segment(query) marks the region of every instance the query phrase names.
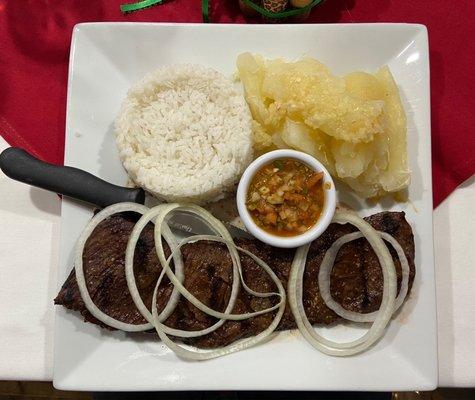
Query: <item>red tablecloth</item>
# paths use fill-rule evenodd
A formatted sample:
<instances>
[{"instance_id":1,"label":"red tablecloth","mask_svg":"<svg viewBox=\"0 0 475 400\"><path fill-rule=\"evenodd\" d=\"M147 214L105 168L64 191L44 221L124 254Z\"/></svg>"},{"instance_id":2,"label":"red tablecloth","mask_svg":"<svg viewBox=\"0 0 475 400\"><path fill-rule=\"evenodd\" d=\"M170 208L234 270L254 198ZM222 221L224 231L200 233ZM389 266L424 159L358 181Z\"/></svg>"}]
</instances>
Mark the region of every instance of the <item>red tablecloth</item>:
<instances>
[{"instance_id":1,"label":"red tablecloth","mask_svg":"<svg viewBox=\"0 0 475 400\"><path fill-rule=\"evenodd\" d=\"M76 23L90 21L148 21L201 22L201 2L197 0L172 0L165 4L127 15L122 15L118 6L125 0L0 0L0 133L10 144L20 146L45 160L62 164L63 157L68 58L71 30ZM431 69L432 137L434 205L438 205L458 185L475 172L475 133L470 126L471 117L475 111L475 53L472 42L475 38L475 0L351 0L327 0L323 5L314 9L308 22L324 23L345 22L404 22L425 24L429 29ZM239 10L236 0L210 0L212 22L241 23L246 22Z\"/></svg>"}]
</instances>

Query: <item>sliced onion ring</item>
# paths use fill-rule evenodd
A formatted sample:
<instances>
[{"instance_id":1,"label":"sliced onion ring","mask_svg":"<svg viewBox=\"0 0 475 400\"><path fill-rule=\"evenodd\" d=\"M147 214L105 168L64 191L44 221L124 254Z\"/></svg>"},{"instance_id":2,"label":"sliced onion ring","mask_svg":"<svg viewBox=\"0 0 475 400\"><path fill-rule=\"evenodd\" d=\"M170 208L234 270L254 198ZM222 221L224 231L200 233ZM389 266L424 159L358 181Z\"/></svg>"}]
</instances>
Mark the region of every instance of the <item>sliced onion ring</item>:
<instances>
[{"instance_id":1,"label":"sliced onion ring","mask_svg":"<svg viewBox=\"0 0 475 400\"><path fill-rule=\"evenodd\" d=\"M288 287L288 295L290 307L300 331L307 341L318 350L326 354L336 356L347 356L359 353L367 349L381 338L394 310L397 284L396 275L393 260L386 246L376 230L364 220L353 213L338 211L334 217L333 222L341 224L349 223L357 227L366 238L374 250L377 256L383 271L383 295L380 309L370 329L360 338L350 342L342 343L329 340L321 336L314 330L305 313L302 296L303 277L309 245L303 246L297 250L291 269Z\"/></svg>"},{"instance_id":2,"label":"sliced onion ring","mask_svg":"<svg viewBox=\"0 0 475 400\"><path fill-rule=\"evenodd\" d=\"M96 318L103 323L116 329L131 332L145 331L153 328L152 324L131 324L120 321L111 317L100 310L94 303L87 288L83 267L83 251L87 240L99 223L108 218L114 214L122 212L135 212L141 214L148 212L148 207L139 204L126 202L112 205L105 208L94 216L89 222L81 234L78 240L75 248L74 259L76 280L78 285L81 296L88 311Z\"/></svg>"},{"instance_id":3,"label":"sliced onion ring","mask_svg":"<svg viewBox=\"0 0 475 400\"><path fill-rule=\"evenodd\" d=\"M279 293L267 293L253 292L259 297L267 297L275 295L280 296L280 300L278 304L268 309L251 313L255 316L278 308L278 311L270 325L263 331L257 335L223 347L215 350L207 351L186 349L182 346L175 343L168 337L164 329L164 325L158 321L158 313L156 305L157 285L154 291L152 313L154 317L154 325L159 336L165 344L181 358L189 360L201 361L219 357L249 348L266 341L270 339L270 335L275 330L279 323L285 310L285 298L286 300L285 290L280 280L266 263L250 252L246 250L236 246L236 249L246 254L250 257L269 274L271 278L277 286ZM193 240L201 240L216 241L226 243L231 246L235 246L233 242L229 243L224 239L216 237L203 235L189 238L184 242L180 243L180 246Z\"/></svg>"},{"instance_id":4,"label":"sliced onion ring","mask_svg":"<svg viewBox=\"0 0 475 400\"><path fill-rule=\"evenodd\" d=\"M155 224L155 244L160 262L164 271L174 286L188 300L199 309L220 319L217 323L208 328L198 331L185 331L173 329L164 325L158 313L156 302L158 290L163 274L161 274L156 284L152 300L152 323L163 342L168 346L181 358L192 360L204 360L217 357L248 348L268 339L279 323L285 309L285 291L282 284L271 268L261 260L246 250L237 248L225 226L205 210L194 206L181 206L177 204L170 204L152 209L139 220L130 236L127 248L126 263L127 278L130 283L130 290L135 303L141 312L148 317L150 313L143 303L135 285L135 278L133 272L133 252L141 232L147 223L152 220ZM217 241L226 244L230 252L233 264L233 288L229 302L223 314L211 309L197 299L183 286L181 281L174 274L169 265L171 258L176 256L184 244L199 240ZM168 335L183 337L195 337L204 335L215 330L227 320L231 319L238 320L245 319L275 310L279 309L270 326L258 335L252 338L244 340L216 350L208 351L200 351L190 350L173 342ZM216 230L222 237L206 235L195 236L184 239L172 252L170 256L166 258L161 240L162 234L168 227L165 219L168 214L178 210L195 214L204 219L212 229ZM262 293L254 291L247 286L243 279L240 260L237 250L244 252L254 259L270 276L277 286L279 293ZM267 297L276 295L280 297L279 303L267 309L245 314L231 314L241 281L246 291L260 297Z\"/></svg>"},{"instance_id":5,"label":"sliced onion ring","mask_svg":"<svg viewBox=\"0 0 475 400\"><path fill-rule=\"evenodd\" d=\"M332 269L336 258L341 247L347 243L365 237L361 232L354 232L341 237L333 243L326 253L319 268L318 281L320 294L326 305L341 317L347 320L355 322L373 322L378 314L378 311L367 313L360 313L347 310L334 300L331 294L330 285L330 278ZM401 288L395 302L394 313L400 308L404 301L408 291L409 272L410 272L408 260L399 242L392 236L384 232L378 231L379 235L386 241L390 243L396 251L400 261L402 272Z\"/></svg>"},{"instance_id":6,"label":"sliced onion ring","mask_svg":"<svg viewBox=\"0 0 475 400\"><path fill-rule=\"evenodd\" d=\"M196 307L207 314L216 318L231 320L244 320L274 310L275 306L265 310L250 313L240 314L232 314L225 312L219 312L212 309L200 301L184 287L182 283L177 278L170 267L164 251L161 239L162 230L162 226L167 215L174 210L186 211L201 217L213 227L220 230L220 233L232 256L236 263L233 269L233 280L238 280L243 277L240 273L240 260L232 238L225 226L208 212L200 207L192 205L186 205L173 204L165 206L156 217L155 222L155 244L159 260L167 275L172 283L184 297ZM206 236L208 240L212 240L213 236Z\"/></svg>"},{"instance_id":7,"label":"sliced onion ring","mask_svg":"<svg viewBox=\"0 0 475 400\"><path fill-rule=\"evenodd\" d=\"M156 224L157 215L166 214L177 208L177 204L156 206L145 213L142 217L136 224L131 234L127 245L125 265L126 275L129 291L136 306L141 314L152 324L155 323L152 315L144 303L139 293L136 283L133 268L133 260L136 245L142 231L149 222L153 220ZM213 331L220 327L226 320L222 319L210 327L199 331L187 331L170 328L162 324L162 329L167 333L179 337L198 337L204 335ZM225 311L229 313L234 307L237 297L239 289L239 281L237 272L233 270L233 282L229 301ZM160 233L159 240L161 245L161 236L163 235L166 241L169 234L172 235L168 226L162 218L158 223L160 223ZM161 260L162 267L162 271L156 283L155 291L156 293L166 271ZM165 308L157 318L156 324L164 321L167 316L164 317ZM173 251L179 247L177 246L170 247L173 252L171 256L175 257L178 255L181 261L181 253ZM225 234L230 235L223 225L224 229L216 229L219 234ZM178 276L174 275L181 285L182 279ZM151 304L156 306L156 295ZM176 284L173 288L180 294ZM232 257L237 256L233 252ZM167 262L169 266L170 257ZM157 240L157 235L154 239Z\"/></svg>"}]
</instances>

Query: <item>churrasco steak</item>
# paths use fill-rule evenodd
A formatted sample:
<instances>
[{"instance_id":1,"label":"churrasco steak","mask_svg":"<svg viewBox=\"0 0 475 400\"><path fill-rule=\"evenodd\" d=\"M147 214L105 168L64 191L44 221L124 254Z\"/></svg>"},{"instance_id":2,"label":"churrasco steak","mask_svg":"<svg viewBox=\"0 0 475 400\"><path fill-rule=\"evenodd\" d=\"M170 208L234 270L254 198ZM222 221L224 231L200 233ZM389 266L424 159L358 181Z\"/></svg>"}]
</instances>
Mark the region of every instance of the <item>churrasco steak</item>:
<instances>
[{"instance_id":1,"label":"churrasco steak","mask_svg":"<svg viewBox=\"0 0 475 400\"><path fill-rule=\"evenodd\" d=\"M88 240L83 253L83 263L88 289L94 302L102 311L119 320L129 323L141 324L146 322L137 310L128 292L124 270L125 246L138 215L130 213L122 213L111 217L100 223ZM347 309L358 312L369 312L377 310L381 301L383 285L382 273L377 257L365 239L359 239L343 246L335 262L331 277L331 291L334 298ZM231 291L232 273L232 262L225 246L215 242L198 242L185 245L182 249L185 271L185 287L199 299L213 309L224 311ZM356 230L350 225L331 224L324 234L312 243L309 253L304 278L304 306L311 324L333 324L340 318L325 305L319 294L317 278L320 264L326 251L337 238ZM161 269L154 247L153 227L150 223L143 231L136 248L134 266L137 284L145 304L151 304L153 289ZM206 348L220 347L236 340L256 334L265 329L272 321L274 314L269 313L243 321L229 321L212 333L200 338L188 339L187 343ZM398 240L404 250L410 266L409 291L415 277L413 234L403 212L384 212L365 218L375 229L389 233ZM235 243L266 261L286 287L294 250L274 248L256 240L238 239ZM166 323L171 327L187 330L201 330L211 325L217 320L205 314L182 298ZM80 312L86 321L105 327L87 311L80 295L73 269L55 300L55 304ZM276 290L274 283L250 257L241 255L244 279L254 291L267 292ZM251 312L267 308L277 299L254 297L241 288L233 313ZM158 308L163 308L172 290L172 284L165 278L159 292ZM288 304L278 329L292 329L296 327ZM396 266L398 279L398 291L401 281L401 267L395 251L389 246Z\"/></svg>"}]
</instances>

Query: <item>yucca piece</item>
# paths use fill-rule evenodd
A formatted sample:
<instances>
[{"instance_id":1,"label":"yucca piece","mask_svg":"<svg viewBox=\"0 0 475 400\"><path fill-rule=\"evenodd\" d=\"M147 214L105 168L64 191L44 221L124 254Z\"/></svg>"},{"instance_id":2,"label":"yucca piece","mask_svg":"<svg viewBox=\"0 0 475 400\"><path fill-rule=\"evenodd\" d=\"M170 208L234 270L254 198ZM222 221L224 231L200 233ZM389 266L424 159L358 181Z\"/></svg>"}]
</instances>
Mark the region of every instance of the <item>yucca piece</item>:
<instances>
[{"instance_id":1,"label":"yucca piece","mask_svg":"<svg viewBox=\"0 0 475 400\"><path fill-rule=\"evenodd\" d=\"M246 100L249 106L253 119L263 125L268 116L268 111L264 102L264 98L262 94L262 83L265 71L263 67L262 58L253 56L249 53L244 53L239 55L237 61L237 65L240 79L244 87Z\"/></svg>"},{"instance_id":2,"label":"yucca piece","mask_svg":"<svg viewBox=\"0 0 475 400\"><path fill-rule=\"evenodd\" d=\"M382 192L393 192L401 190L409 186L411 173L408 165L407 154L407 121L405 112L400 97L397 85L388 67L385 66L378 70L375 76L384 88L385 94L384 116L385 128L385 132L388 142L388 165L386 169L382 171L379 179L382 187Z\"/></svg>"}]
</instances>

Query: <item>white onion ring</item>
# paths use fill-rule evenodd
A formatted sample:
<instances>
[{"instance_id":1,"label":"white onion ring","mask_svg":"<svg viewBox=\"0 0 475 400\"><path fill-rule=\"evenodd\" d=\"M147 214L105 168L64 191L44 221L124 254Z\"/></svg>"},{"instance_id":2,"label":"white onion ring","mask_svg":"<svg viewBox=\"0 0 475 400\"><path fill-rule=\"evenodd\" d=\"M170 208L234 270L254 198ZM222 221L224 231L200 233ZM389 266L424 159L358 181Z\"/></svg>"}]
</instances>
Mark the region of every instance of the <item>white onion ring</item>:
<instances>
[{"instance_id":1,"label":"white onion ring","mask_svg":"<svg viewBox=\"0 0 475 400\"><path fill-rule=\"evenodd\" d=\"M128 287L134 302L139 311L149 323L154 324L154 320L152 314L143 302L136 285L133 269L133 262L135 247L142 231L145 227L152 219L156 219L158 215L165 213L165 215L172 210L178 208L177 204L157 206L151 209L137 222L129 238L126 253L125 269ZM216 323L207 329L196 331L187 331L170 328L161 323L162 330L171 335L179 337L196 337L204 335L215 330L224 324L225 320L221 319ZM233 260L233 281L230 298L224 313L230 313L235 304L239 289L239 281L237 278L235 262ZM163 237L170 230L167 224L161 219L160 226L160 243L163 229ZM162 267L162 271L156 283L155 294L166 271L161 260ZM219 234L230 235L223 225L223 229L216 229ZM163 322L166 319L161 312L155 324ZM151 306L156 305L156 295ZM176 284L173 288L180 294ZM179 246L174 246L171 250L175 251ZM233 258L236 254L230 249ZM182 279L175 277L181 284ZM180 259L181 259L181 253L177 253ZM170 258L167 261L169 266ZM174 251L171 256L175 256ZM155 236L156 241L158 236Z\"/></svg>"},{"instance_id":2,"label":"white onion ring","mask_svg":"<svg viewBox=\"0 0 475 400\"><path fill-rule=\"evenodd\" d=\"M360 313L347 310L334 300L331 294L330 285L330 277L335 260L341 247L347 243L364 237L361 232L354 232L341 237L333 243L326 253L319 268L318 281L320 294L326 305L341 317L347 320L355 322L373 322L378 314L378 311L367 313ZM400 261L402 272L401 288L395 302L394 313L400 308L404 301L408 291L409 274L410 270L408 261L403 249L397 240L392 236L384 232L378 231L379 235L386 241L390 243L396 251Z\"/></svg>"},{"instance_id":3,"label":"white onion ring","mask_svg":"<svg viewBox=\"0 0 475 400\"><path fill-rule=\"evenodd\" d=\"M135 247L141 233L147 224L152 218L147 217L151 212L150 208L136 223L129 237L125 255L125 273L128 288L135 305L143 317L152 325L152 320L151 315L141 298L136 284L133 267L133 263ZM172 293L166 305L159 316L162 321L168 318L174 310L178 302L180 294L174 287ZM163 236L169 246L172 250L178 246L175 238L167 225L163 232ZM180 253L174 259L175 270L177 275L177 279L183 280L183 261ZM162 269L158 279L160 282L164 274ZM158 210L164 206L158 205L152 210ZM130 246L133 238L133 247Z\"/></svg>"},{"instance_id":4,"label":"white onion ring","mask_svg":"<svg viewBox=\"0 0 475 400\"><path fill-rule=\"evenodd\" d=\"M184 297L195 306L207 314L216 318L231 320L244 320L274 310L275 306L268 309L251 313L239 314L231 314L226 312L222 313L212 309L200 301L185 288L182 283L178 280L173 272L165 255L161 239L161 227L164 222L165 218L171 211L176 210L184 211L196 214L204 219L213 227L220 229L220 233L228 247L232 256L236 262L236 266L233 270L233 280L237 280L243 276L240 273L240 261L232 238L225 226L208 212L200 207L192 205L187 205L171 204L164 207L156 217L155 222L155 244L159 260L168 277L181 294ZM208 240L212 240L213 236L205 236ZM219 241L219 237L213 239ZM252 290L247 287L248 292Z\"/></svg>"},{"instance_id":5,"label":"white onion ring","mask_svg":"<svg viewBox=\"0 0 475 400\"><path fill-rule=\"evenodd\" d=\"M78 285L81 296L88 311L97 319L103 323L113 328L129 332L136 332L148 330L153 328L152 324L130 324L117 320L102 312L94 303L88 292L83 269L83 251L87 240L99 223L108 218L114 214L122 212L135 212L141 214L148 212L148 207L139 204L126 202L112 205L105 208L94 216L88 223L78 239L75 249L74 259L76 280Z\"/></svg>"},{"instance_id":6,"label":"white onion ring","mask_svg":"<svg viewBox=\"0 0 475 400\"><path fill-rule=\"evenodd\" d=\"M158 284L155 288L153 298L152 314L154 318L154 325L159 336L166 345L180 357L187 360L202 361L226 355L252 347L269 339L271 334L277 327L285 310L285 298L286 300L285 290L280 280L266 263L250 252L239 247L235 246L233 242L229 243L226 239L205 235L187 238L179 244L181 246L193 240L205 240L221 242L234 246L238 250L248 255L260 266L268 273L278 288L279 293L264 293L252 291L257 297L267 297L275 295L281 297L279 303L270 308L253 313L243 314L246 315L256 316L274 310L278 308L278 311L270 325L263 331L251 338L242 340L223 347L216 350L204 351L189 350L173 342L167 335L164 329L165 326L158 321L158 313L156 305L156 299Z\"/></svg>"},{"instance_id":7,"label":"white onion ring","mask_svg":"<svg viewBox=\"0 0 475 400\"><path fill-rule=\"evenodd\" d=\"M189 360L205 360L218 357L248 348L268 339L269 335L273 332L278 325L285 309L285 291L279 279L268 265L250 252L240 249L251 257L269 274L279 290L280 301L277 305L270 308L252 313L240 314L231 314L228 306L225 313L218 312L206 306L190 293L175 276L169 266L170 258L166 259L161 240L161 225L165 223L165 218L170 212L178 210L185 211L200 216L213 228L219 231L223 238L204 235L190 237L181 242L176 251L184 244L194 240L211 240L225 243L230 251L233 262L233 283L237 280L236 269L247 291L261 297L267 297L274 294L255 292L246 285L243 280L239 256L237 254L236 247L229 233L222 223L216 219L204 209L193 205L183 206L173 204L165 207L156 215L155 224L155 244L158 256L164 270L170 280L185 298L198 308L209 315L228 320L242 320L280 308L269 327L254 337L211 351L201 351L189 350L173 342L166 334L165 327L158 319L156 303L156 298L159 281L155 288L152 303L152 313L154 325L158 335L166 345L180 357Z\"/></svg>"},{"instance_id":8,"label":"white onion ring","mask_svg":"<svg viewBox=\"0 0 475 400\"><path fill-rule=\"evenodd\" d=\"M303 277L307 255L310 245L303 246L297 250L291 269L288 287L289 304L300 332L310 344L318 350L326 354L336 356L347 356L356 354L365 350L375 343L383 334L386 326L391 318L395 303L397 280L393 260L385 244L375 229L369 224L355 214L343 211L339 211L334 215L333 222L341 224L349 223L358 228L368 241L377 255L383 271L383 295L380 309L370 329L360 338L350 342L342 343L329 340L318 334L313 328L305 314L302 295Z\"/></svg>"}]
</instances>

